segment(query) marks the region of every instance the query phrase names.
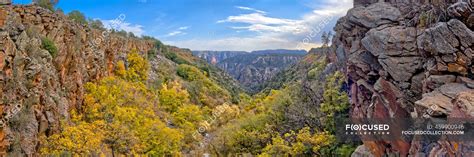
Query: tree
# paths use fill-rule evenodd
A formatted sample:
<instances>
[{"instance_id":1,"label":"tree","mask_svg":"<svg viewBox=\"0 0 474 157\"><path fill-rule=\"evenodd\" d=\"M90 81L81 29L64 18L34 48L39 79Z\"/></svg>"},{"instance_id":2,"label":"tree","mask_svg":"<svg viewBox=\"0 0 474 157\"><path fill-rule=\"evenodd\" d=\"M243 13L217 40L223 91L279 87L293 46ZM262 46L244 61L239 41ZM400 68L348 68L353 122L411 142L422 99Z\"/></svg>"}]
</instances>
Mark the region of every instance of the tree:
<instances>
[{"instance_id":1,"label":"tree","mask_svg":"<svg viewBox=\"0 0 474 157\"><path fill-rule=\"evenodd\" d=\"M114 32L120 36L127 37L128 33L128 32L124 30L119 30L121 31Z\"/></svg>"},{"instance_id":2,"label":"tree","mask_svg":"<svg viewBox=\"0 0 474 157\"><path fill-rule=\"evenodd\" d=\"M95 29L104 30L105 30L103 23L98 19L89 19L88 22L90 27Z\"/></svg>"},{"instance_id":3,"label":"tree","mask_svg":"<svg viewBox=\"0 0 474 157\"><path fill-rule=\"evenodd\" d=\"M96 121L92 123L83 122L79 122L74 125L66 125L59 134L55 134L47 138L42 136L42 141L45 141L42 148L40 152L44 155L48 155L52 154L58 156L64 153L71 153L75 156L86 156L92 153L100 153L96 151L101 149L102 140L104 139L104 121Z\"/></svg>"},{"instance_id":4,"label":"tree","mask_svg":"<svg viewBox=\"0 0 474 157\"><path fill-rule=\"evenodd\" d=\"M138 54L138 50L134 49L127 55L128 67L125 67L125 63L122 61L117 62L117 75L118 75L122 78L129 81L140 82L145 82L148 78L148 72L150 68L150 66L147 59L146 59L142 57Z\"/></svg>"},{"instance_id":5,"label":"tree","mask_svg":"<svg viewBox=\"0 0 474 157\"><path fill-rule=\"evenodd\" d=\"M332 33L330 32L323 32L321 37L322 43L322 47L325 48L329 47L329 44L332 37Z\"/></svg>"},{"instance_id":6,"label":"tree","mask_svg":"<svg viewBox=\"0 0 474 157\"><path fill-rule=\"evenodd\" d=\"M177 82L174 82L169 86L163 83L162 87L159 91L159 96L160 106L170 113L173 113L177 111L179 107L180 107L186 104L189 104L189 95L187 91L183 89L181 85Z\"/></svg>"},{"instance_id":7,"label":"tree","mask_svg":"<svg viewBox=\"0 0 474 157\"><path fill-rule=\"evenodd\" d=\"M323 101L323 103L321 103L321 111L325 113L328 117L325 117L326 122L325 126L328 131L334 132L335 126L333 118L334 118L334 115L348 109L349 105L349 99L347 93L341 91L342 84L344 80L344 75L340 72L338 71L333 74L329 76L326 78L326 82L324 86Z\"/></svg>"},{"instance_id":8,"label":"tree","mask_svg":"<svg viewBox=\"0 0 474 157\"><path fill-rule=\"evenodd\" d=\"M60 1L58 0L33 0L32 2L37 5L43 8L47 9L51 11L54 11L54 6Z\"/></svg>"},{"instance_id":9,"label":"tree","mask_svg":"<svg viewBox=\"0 0 474 157\"><path fill-rule=\"evenodd\" d=\"M259 156L273 156L277 155L296 156L323 156L319 152L321 149L327 147L335 143L335 137L327 132L316 133L312 133L309 127L304 127L296 133L292 131L281 136L277 134L276 137L272 138L272 142L267 145L263 150L263 153Z\"/></svg>"},{"instance_id":10,"label":"tree","mask_svg":"<svg viewBox=\"0 0 474 157\"><path fill-rule=\"evenodd\" d=\"M198 141L196 141L194 133L198 130L199 125L204 119L204 112L199 106L190 104L186 104L178 108L176 112L172 113L172 118L173 124L174 124L180 129L184 136L183 141L184 145L184 149L188 150L192 149L194 145L193 144Z\"/></svg>"},{"instance_id":11,"label":"tree","mask_svg":"<svg viewBox=\"0 0 474 157\"><path fill-rule=\"evenodd\" d=\"M127 60L129 64L128 70L123 66L119 66L117 72L118 77L110 76L102 79L95 83L88 83L85 85L86 93L84 97L84 104L81 108L81 113L74 117L70 125L63 130L62 132L43 139L46 144L42 151L45 155L50 154L57 154L61 152L71 152L75 156L90 156L94 151L103 150L104 146L110 148L113 154L117 153L128 156L138 156L142 155L153 156L174 156L179 154L182 148L184 135L180 129L169 128L159 115L161 111L157 105L159 101L157 94L151 90L144 84L149 67L148 62L136 52L133 52L128 55Z\"/></svg>"},{"instance_id":12,"label":"tree","mask_svg":"<svg viewBox=\"0 0 474 157\"><path fill-rule=\"evenodd\" d=\"M181 64L178 66L177 73L178 75L187 80L191 81L202 80L206 79L206 76L197 68L193 66L185 64Z\"/></svg>"},{"instance_id":13,"label":"tree","mask_svg":"<svg viewBox=\"0 0 474 157\"><path fill-rule=\"evenodd\" d=\"M83 25L87 25L88 24L86 18L84 14L79 11L75 10L74 10L69 13L68 14L69 19L70 19L78 23Z\"/></svg>"},{"instance_id":14,"label":"tree","mask_svg":"<svg viewBox=\"0 0 474 157\"><path fill-rule=\"evenodd\" d=\"M135 34L132 32L128 32L128 37L135 38L137 38Z\"/></svg>"}]
</instances>

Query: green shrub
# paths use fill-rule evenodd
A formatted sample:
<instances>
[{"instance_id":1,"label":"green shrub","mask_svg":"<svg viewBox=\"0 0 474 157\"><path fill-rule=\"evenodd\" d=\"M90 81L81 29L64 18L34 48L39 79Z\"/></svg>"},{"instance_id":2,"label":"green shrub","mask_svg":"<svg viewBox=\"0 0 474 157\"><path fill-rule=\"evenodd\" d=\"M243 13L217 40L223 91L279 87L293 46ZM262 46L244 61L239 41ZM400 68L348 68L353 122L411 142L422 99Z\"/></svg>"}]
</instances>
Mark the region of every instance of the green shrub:
<instances>
[{"instance_id":1,"label":"green shrub","mask_svg":"<svg viewBox=\"0 0 474 157\"><path fill-rule=\"evenodd\" d=\"M178 67L177 72L178 75L183 78L190 81L201 80L205 79L206 78L202 72L197 68L196 67L184 64L180 64Z\"/></svg>"},{"instance_id":2,"label":"green shrub","mask_svg":"<svg viewBox=\"0 0 474 157\"><path fill-rule=\"evenodd\" d=\"M158 49L164 48L164 45L161 41L157 40L155 42L155 47Z\"/></svg>"},{"instance_id":3,"label":"green shrub","mask_svg":"<svg viewBox=\"0 0 474 157\"><path fill-rule=\"evenodd\" d=\"M344 76L341 72L337 71L335 73L331 75L326 78L326 82L324 86L323 100L325 100L321 104L321 111L325 113L326 114L325 121L325 126L326 130L331 132L334 133L335 131L335 124L334 117L339 114L344 112L350 107L348 94L342 91L341 90L342 86L344 82Z\"/></svg>"},{"instance_id":4,"label":"green shrub","mask_svg":"<svg viewBox=\"0 0 474 157\"><path fill-rule=\"evenodd\" d=\"M127 37L127 33L128 34L126 31L122 30L118 31L115 33L118 34L118 35L123 37Z\"/></svg>"},{"instance_id":5,"label":"green shrub","mask_svg":"<svg viewBox=\"0 0 474 157\"><path fill-rule=\"evenodd\" d=\"M356 147L356 146L349 144L342 144L342 146L339 146L336 150L337 155L340 156L349 156L355 151Z\"/></svg>"},{"instance_id":6,"label":"green shrub","mask_svg":"<svg viewBox=\"0 0 474 157\"><path fill-rule=\"evenodd\" d=\"M69 18L74 21L78 23L83 25L87 25L87 23L88 23L84 14L79 11L75 10L73 11L71 11L68 15Z\"/></svg>"},{"instance_id":7,"label":"green shrub","mask_svg":"<svg viewBox=\"0 0 474 157\"><path fill-rule=\"evenodd\" d=\"M150 59L156 58L157 53L156 49L151 49L150 50L149 49L147 53L147 57L150 61Z\"/></svg>"},{"instance_id":8,"label":"green shrub","mask_svg":"<svg viewBox=\"0 0 474 157\"><path fill-rule=\"evenodd\" d=\"M128 32L128 37L134 38L138 38L137 37L133 32Z\"/></svg>"},{"instance_id":9,"label":"green shrub","mask_svg":"<svg viewBox=\"0 0 474 157\"><path fill-rule=\"evenodd\" d=\"M50 53L53 58L55 58L57 56L58 52L58 50L56 46L55 47L55 43L50 39L45 37L43 38L42 39L42 48L46 50Z\"/></svg>"},{"instance_id":10,"label":"green shrub","mask_svg":"<svg viewBox=\"0 0 474 157\"><path fill-rule=\"evenodd\" d=\"M54 12L54 7L58 2L58 0L33 0L34 3L41 7L49 10Z\"/></svg>"},{"instance_id":11,"label":"green shrub","mask_svg":"<svg viewBox=\"0 0 474 157\"><path fill-rule=\"evenodd\" d=\"M166 58L169 59L174 62L178 64L190 64L190 63L177 55L176 53L168 51L169 50L164 50L163 53Z\"/></svg>"},{"instance_id":12,"label":"green shrub","mask_svg":"<svg viewBox=\"0 0 474 157\"><path fill-rule=\"evenodd\" d=\"M105 30L103 23L99 20L97 19L93 20L95 19L89 19L88 22L90 27L95 29L104 30Z\"/></svg>"}]
</instances>

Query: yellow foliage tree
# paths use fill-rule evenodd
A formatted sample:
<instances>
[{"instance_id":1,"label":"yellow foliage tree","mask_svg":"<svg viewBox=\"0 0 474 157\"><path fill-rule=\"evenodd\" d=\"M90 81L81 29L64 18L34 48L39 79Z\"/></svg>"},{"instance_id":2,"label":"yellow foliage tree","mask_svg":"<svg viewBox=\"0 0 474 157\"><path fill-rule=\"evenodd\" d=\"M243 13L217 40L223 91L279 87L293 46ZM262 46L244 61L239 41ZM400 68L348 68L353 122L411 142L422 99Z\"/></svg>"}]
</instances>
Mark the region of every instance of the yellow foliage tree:
<instances>
[{"instance_id":1,"label":"yellow foliage tree","mask_svg":"<svg viewBox=\"0 0 474 157\"><path fill-rule=\"evenodd\" d=\"M169 85L163 84L161 89L159 91L159 96L160 106L162 107L169 112L173 113L177 111L179 107L180 107L186 104L189 104L189 95L187 91L181 86L181 84L175 81Z\"/></svg>"},{"instance_id":2,"label":"yellow foliage tree","mask_svg":"<svg viewBox=\"0 0 474 157\"><path fill-rule=\"evenodd\" d=\"M44 139L45 147L41 150L45 154L57 154L63 152L69 152L75 155L84 156L88 156L95 151L99 151L106 147L110 148L113 154L117 153L127 155L142 155L155 156L178 155L181 151L183 135L179 129L174 129L167 127L158 114L160 113L158 105L159 99L156 93L146 87L144 83L147 79L149 66L147 60L139 56L137 52L132 52L127 57L129 65L127 70L122 62L119 62L116 74L120 77L107 77L102 79L96 83L87 83L85 86L86 92L82 114L73 117L73 121L71 125L64 128L63 132L51 136Z\"/></svg>"},{"instance_id":3,"label":"yellow foliage tree","mask_svg":"<svg viewBox=\"0 0 474 157\"><path fill-rule=\"evenodd\" d=\"M128 67L126 67L124 62L122 61L117 62L116 74L122 78L129 81L139 82L143 82L147 80L148 78L148 72L150 68L150 66L148 62L145 58L141 57L136 49L134 49L127 55L127 59Z\"/></svg>"},{"instance_id":4,"label":"yellow foliage tree","mask_svg":"<svg viewBox=\"0 0 474 157\"><path fill-rule=\"evenodd\" d=\"M43 146L40 152L44 155L48 155L50 154L58 156L65 153L70 153L74 156L85 156L89 155L93 153L99 153L102 146L102 141L104 138L104 121L96 121L92 123L82 122L72 126L65 126L61 133L53 135L49 137L41 137L42 141L44 141Z\"/></svg>"},{"instance_id":5,"label":"yellow foliage tree","mask_svg":"<svg viewBox=\"0 0 474 157\"><path fill-rule=\"evenodd\" d=\"M336 113L339 113L349 108L349 98L347 94L347 93L341 91L342 84L344 80L344 75L340 72L338 71L333 74L329 76L326 78L326 82L324 86L323 101L323 103L321 103L321 111L325 113L327 116L322 119L325 123L325 127L327 131L334 132L335 126L334 117Z\"/></svg>"},{"instance_id":6,"label":"yellow foliage tree","mask_svg":"<svg viewBox=\"0 0 474 157\"><path fill-rule=\"evenodd\" d=\"M327 147L335 143L335 137L327 132L317 133L311 133L310 128L306 127L300 130L296 134L293 130L281 136L277 134L276 137L272 138L272 142L265 147L262 152L261 156L271 156L278 155L293 156L314 155L318 155L321 148Z\"/></svg>"},{"instance_id":7,"label":"yellow foliage tree","mask_svg":"<svg viewBox=\"0 0 474 157\"><path fill-rule=\"evenodd\" d=\"M184 149L189 150L191 150L197 143L195 142L198 142L193 135L198 129L199 125L199 123L203 121L204 119L204 114L200 107L198 106L188 104L178 108L176 112L172 114L173 122L180 129L184 136L183 141L184 145Z\"/></svg>"}]
</instances>

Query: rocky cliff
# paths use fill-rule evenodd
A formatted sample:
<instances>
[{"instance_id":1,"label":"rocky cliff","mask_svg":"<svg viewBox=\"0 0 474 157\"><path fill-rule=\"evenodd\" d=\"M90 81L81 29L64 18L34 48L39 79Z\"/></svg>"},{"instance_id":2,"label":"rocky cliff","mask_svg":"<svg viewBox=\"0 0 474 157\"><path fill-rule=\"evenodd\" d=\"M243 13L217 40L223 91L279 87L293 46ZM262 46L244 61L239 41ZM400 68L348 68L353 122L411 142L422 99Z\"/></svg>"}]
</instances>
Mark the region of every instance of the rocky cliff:
<instances>
[{"instance_id":1,"label":"rocky cliff","mask_svg":"<svg viewBox=\"0 0 474 157\"><path fill-rule=\"evenodd\" d=\"M216 64L228 58L231 58L240 55L246 54L249 52L241 51L195 51L191 52L196 56L205 60L209 63L214 64Z\"/></svg>"},{"instance_id":2,"label":"rocky cliff","mask_svg":"<svg viewBox=\"0 0 474 157\"><path fill-rule=\"evenodd\" d=\"M126 53L134 48L144 52L154 47L154 43L132 38L127 38L115 35L103 36L102 31L91 29L68 20L65 16L36 6L20 6L2 5L0 9L0 108L2 114L1 124L2 128L2 143L1 152L10 151L12 156L22 156L19 154L34 154L37 150L39 135L57 133L60 127L60 119L69 117L68 109L73 108L81 108L84 92L83 84L99 79L112 73L117 60L125 59ZM58 51L57 55L52 55L46 50L42 48L42 38L50 38L55 44ZM104 42L94 45L91 41L104 38Z\"/></svg>"},{"instance_id":3,"label":"rocky cliff","mask_svg":"<svg viewBox=\"0 0 474 157\"><path fill-rule=\"evenodd\" d=\"M289 51L287 50L283 52L281 51L256 51L249 54L241 55L226 59L218 63L217 66L225 71L231 75L237 80L238 80L242 87L253 93L260 91L260 86L267 81L268 81L279 72L292 65L296 63L303 57L306 52L296 51Z\"/></svg>"},{"instance_id":4,"label":"rocky cliff","mask_svg":"<svg viewBox=\"0 0 474 157\"><path fill-rule=\"evenodd\" d=\"M353 9L349 10L346 16L340 19L335 27L336 35L333 40L332 48L333 52L330 57L332 62L337 64L341 70L346 73L350 87L349 91L352 105L351 114L352 118L392 118L399 119L408 117L419 118L423 115L427 115L431 117L464 118L473 118L474 114L474 74L473 54L474 44L474 22L473 1L440 0L436 1L414 0L395 0L377 1L355 0ZM364 141L364 145L359 147L352 156L358 156L362 155L375 156L392 155L409 156L473 156L472 142L463 142L444 140L431 142L427 141L400 141Z\"/></svg>"}]
</instances>

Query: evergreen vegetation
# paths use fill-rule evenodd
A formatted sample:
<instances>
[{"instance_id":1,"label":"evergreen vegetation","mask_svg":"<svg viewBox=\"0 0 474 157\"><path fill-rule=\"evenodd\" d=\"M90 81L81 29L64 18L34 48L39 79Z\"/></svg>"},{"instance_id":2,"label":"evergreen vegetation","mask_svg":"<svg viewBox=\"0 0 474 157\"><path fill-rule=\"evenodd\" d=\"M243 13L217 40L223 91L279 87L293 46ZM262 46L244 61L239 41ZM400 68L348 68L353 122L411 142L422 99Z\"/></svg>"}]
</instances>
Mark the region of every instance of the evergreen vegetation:
<instances>
[{"instance_id":1,"label":"evergreen vegetation","mask_svg":"<svg viewBox=\"0 0 474 157\"><path fill-rule=\"evenodd\" d=\"M53 58L55 58L57 56L58 52L58 50L56 46L55 45L54 41L53 41L50 39L46 37L43 37L42 40L42 48L48 51Z\"/></svg>"}]
</instances>

